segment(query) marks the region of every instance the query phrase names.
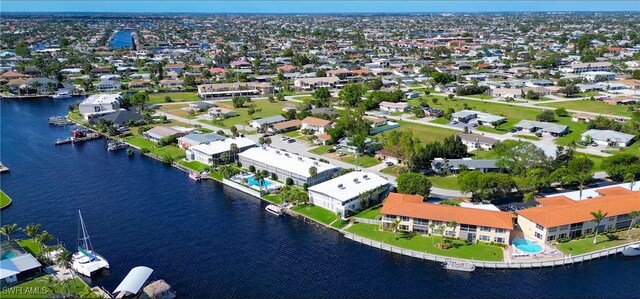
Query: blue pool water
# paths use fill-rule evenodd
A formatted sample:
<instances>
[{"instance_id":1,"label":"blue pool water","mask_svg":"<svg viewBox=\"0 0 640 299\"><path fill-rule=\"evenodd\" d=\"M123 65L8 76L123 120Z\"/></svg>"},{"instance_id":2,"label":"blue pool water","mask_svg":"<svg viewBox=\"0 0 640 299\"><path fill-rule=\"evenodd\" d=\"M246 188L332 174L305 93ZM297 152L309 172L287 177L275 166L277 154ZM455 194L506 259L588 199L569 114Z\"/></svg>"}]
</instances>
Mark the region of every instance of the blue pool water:
<instances>
[{"instance_id":1,"label":"blue pool water","mask_svg":"<svg viewBox=\"0 0 640 299\"><path fill-rule=\"evenodd\" d=\"M7 251L9 252L3 252L1 256L0 255L0 260L3 260L12 258L16 256L16 253L12 251Z\"/></svg>"},{"instance_id":2,"label":"blue pool water","mask_svg":"<svg viewBox=\"0 0 640 299\"><path fill-rule=\"evenodd\" d=\"M92 284L113 291L134 266L147 266L154 269L153 277L165 279L182 298L437 298L504 298L570 298L583 297L630 298L640 295L638 275L640 259L614 256L564 267L514 270L477 268L473 273L447 271L438 263L420 260L380 250L348 240L338 233L291 217L274 217L264 209L268 204L217 182L194 182L186 173L139 155L129 158L125 151L107 152L104 139L73 145L53 146L56 139L69 136L69 128L48 126L48 116L66 114L68 104L76 102L79 98L61 100L45 99L31 101L6 99L0 100L0 141L1 161L12 169L0 177L0 186L15 202L0 212L0 224L17 223L19 227L38 222L58 240L73 249L77 243L77 209L81 209L94 249L109 261L111 268L108 276L93 280ZM20 232L15 238L26 238Z\"/></svg>"},{"instance_id":3,"label":"blue pool water","mask_svg":"<svg viewBox=\"0 0 640 299\"><path fill-rule=\"evenodd\" d=\"M260 183L256 180L255 180L253 176L252 176L247 179L248 184L252 186L260 187ZM262 182L262 187L265 188L271 185L273 183L270 181L265 179L263 183Z\"/></svg>"},{"instance_id":4,"label":"blue pool water","mask_svg":"<svg viewBox=\"0 0 640 299\"><path fill-rule=\"evenodd\" d=\"M541 245L530 241L524 238L520 237L514 239L513 244L516 248L524 252L535 254L535 253L539 253L543 251L543 249Z\"/></svg>"}]
</instances>

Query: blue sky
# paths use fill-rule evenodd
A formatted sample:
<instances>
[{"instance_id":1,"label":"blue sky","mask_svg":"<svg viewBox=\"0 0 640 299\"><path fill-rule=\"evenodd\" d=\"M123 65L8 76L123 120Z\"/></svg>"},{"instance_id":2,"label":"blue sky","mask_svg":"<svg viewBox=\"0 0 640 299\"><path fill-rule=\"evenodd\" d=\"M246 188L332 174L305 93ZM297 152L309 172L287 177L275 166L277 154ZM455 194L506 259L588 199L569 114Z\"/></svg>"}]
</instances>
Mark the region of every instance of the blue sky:
<instances>
[{"instance_id":1,"label":"blue sky","mask_svg":"<svg viewBox=\"0 0 640 299\"><path fill-rule=\"evenodd\" d=\"M405 1L401 0L393 1L314 1L310 0L294 1L217 1L213 0L205 1L103 1L99 0L87 1L41 1L19 0L3 0L0 11L9 12L173 12L228 13L361 13L380 12L394 13L403 12L470 12L505 11L640 11L640 2L636 0L632 1L556 1L552 0L532 1L427 1Z\"/></svg>"}]
</instances>

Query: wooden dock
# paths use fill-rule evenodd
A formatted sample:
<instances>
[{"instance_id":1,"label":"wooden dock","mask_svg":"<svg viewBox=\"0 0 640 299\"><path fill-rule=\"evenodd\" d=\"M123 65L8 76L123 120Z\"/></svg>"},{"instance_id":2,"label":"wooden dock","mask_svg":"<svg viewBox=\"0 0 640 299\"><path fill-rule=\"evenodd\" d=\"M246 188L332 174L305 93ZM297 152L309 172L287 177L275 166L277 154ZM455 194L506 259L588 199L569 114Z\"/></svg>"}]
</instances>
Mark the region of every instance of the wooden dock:
<instances>
[{"instance_id":1,"label":"wooden dock","mask_svg":"<svg viewBox=\"0 0 640 299\"><path fill-rule=\"evenodd\" d=\"M81 143L87 141L97 139L101 139L102 135L98 133L90 133L83 137L76 138L72 137L69 137L64 139L60 139L56 141L55 140L55 145L60 145L67 144L72 143L70 144Z\"/></svg>"}]
</instances>

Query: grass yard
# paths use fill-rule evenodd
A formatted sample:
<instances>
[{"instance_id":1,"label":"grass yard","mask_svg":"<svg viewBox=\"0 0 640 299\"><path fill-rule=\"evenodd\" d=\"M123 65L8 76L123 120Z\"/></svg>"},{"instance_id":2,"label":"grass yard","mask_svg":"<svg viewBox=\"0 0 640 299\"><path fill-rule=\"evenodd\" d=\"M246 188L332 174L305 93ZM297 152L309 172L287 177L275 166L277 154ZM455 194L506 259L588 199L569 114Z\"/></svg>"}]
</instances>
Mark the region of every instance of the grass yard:
<instances>
[{"instance_id":1,"label":"grass yard","mask_svg":"<svg viewBox=\"0 0 640 299\"><path fill-rule=\"evenodd\" d=\"M292 138L296 138L303 135L302 134L302 133L299 132L301 131L295 130L294 131L290 131L282 134L283 135Z\"/></svg>"},{"instance_id":2,"label":"grass yard","mask_svg":"<svg viewBox=\"0 0 640 299\"><path fill-rule=\"evenodd\" d=\"M336 229L341 229L346 226L349 222L348 220L338 219L336 219L332 224L331 222L331 227L338 228Z\"/></svg>"},{"instance_id":3,"label":"grass yard","mask_svg":"<svg viewBox=\"0 0 640 299\"><path fill-rule=\"evenodd\" d=\"M380 219L381 217L380 211L382 207L382 205L377 205L361 212L355 215L354 217L360 218L373 219Z\"/></svg>"},{"instance_id":4,"label":"grass yard","mask_svg":"<svg viewBox=\"0 0 640 299\"><path fill-rule=\"evenodd\" d=\"M458 258L491 261L502 261L503 257L503 248L482 243L466 245L463 241L457 240L452 241L453 247L448 249L440 249L435 246L441 241L441 237L437 236L430 236L414 235L398 232L398 239L396 240L393 232L379 230L377 225L359 223L355 223L346 230L352 233L370 239L387 244L407 249L439 255Z\"/></svg>"},{"instance_id":5,"label":"grass yard","mask_svg":"<svg viewBox=\"0 0 640 299\"><path fill-rule=\"evenodd\" d=\"M401 127L378 134L375 136L380 136L380 139L384 139L384 137L387 133L395 130L402 131L412 131L414 137L418 137L422 141L426 143L437 141L442 141L446 137L457 134L460 132L455 130L436 127L403 121L395 121L400 124Z\"/></svg>"},{"instance_id":6,"label":"grass yard","mask_svg":"<svg viewBox=\"0 0 640 299\"><path fill-rule=\"evenodd\" d=\"M269 195L262 196L264 197L262 198L273 204L278 204L282 203L282 199L281 199L280 195L269 194Z\"/></svg>"},{"instance_id":7,"label":"grass yard","mask_svg":"<svg viewBox=\"0 0 640 299\"><path fill-rule=\"evenodd\" d=\"M78 294L89 287L79 278L72 280L65 281L63 285L52 284L51 281L58 281L51 275L44 275L26 282L7 288L2 288L0 292L0 297L5 298L47 298L55 294Z\"/></svg>"},{"instance_id":8,"label":"grass yard","mask_svg":"<svg viewBox=\"0 0 640 299\"><path fill-rule=\"evenodd\" d=\"M149 94L149 104L154 104L165 103L165 97L168 96L172 99L172 102L182 102L199 101L199 98L195 92L172 92L168 93L153 93Z\"/></svg>"},{"instance_id":9,"label":"grass yard","mask_svg":"<svg viewBox=\"0 0 640 299\"><path fill-rule=\"evenodd\" d=\"M581 134L587 131L587 124L583 122L573 122L571 119L571 116L566 117L556 117L556 124L566 125L570 127L571 133L561 137L555 138L555 143L559 145L568 145L572 142L577 142L581 140Z\"/></svg>"},{"instance_id":10,"label":"grass yard","mask_svg":"<svg viewBox=\"0 0 640 299\"><path fill-rule=\"evenodd\" d=\"M401 173L403 171L407 168L403 166L393 165L384 168L379 171L382 172L382 173L398 177Z\"/></svg>"},{"instance_id":11,"label":"grass yard","mask_svg":"<svg viewBox=\"0 0 640 299\"><path fill-rule=\"evenodd\" d=\"M375 156L365 155L358 155L357 162L354 154L347 154L346 156L340 157L338 159L344 162L364 168L368 168L377 165L381 163Z\"/></svg>"},{"instance_id":12,"label":"grass yard","mask_svg":"<svg viewBox=\"0 0 640 299\"><path fill-rule=\"evenodd\" d=\"M146 148L150 150L150 152L158 156L162 157L166 155L175 160L185 157L185 151L173 145L158 148L156 143L149 140L143 137L139 136L125 137L125 141L139 148Z\"/></svg>"},{"instance_id":13,"label":"grass yard","mask_svg":"<svg viewBox=\"0 0 640 299\"><path fill-rule=\"evenodd\" d=\"M0 209L4 208L11 204L12 202L12 200L4 191L0 190Z\"/></svg>"},{"instance_id":14,"label":"grass yard","mask_svg":"<svg viewBox=\"0 0 640 299\"><path fill-rule=\"evenodd\" d=\"M255 100L255 99L250 102L245 104L243 108L234 108L232 102L219 102L216 104L220 107L234 110L240 115L219 121L202 121L202 122L225 128L229 128L235 125L238 129L242 129L243 124L248 126L249 122L255 119L279 115L283 113L282 107L289 102L276 102L272 103L267 100ZM256 105L255 109L261 111L255 113L251 118L247 112L251 103Z\"/></svg>"},{"instance_id":15,"label":"grass yard","mask_svg":"<svg viewBox=\"0 0 640 299\"><path fill-rule=\"evenodd\" d=\"M328 145L322 145L318 146L307 151L309 152L318 155L322 155L326 154L328 149L332 148L334 146Z\"/></svg>"},{"instance_id":16,"label":"grass yard","mask_svg":"<svg viewBox=\"0 0 640 299\"><path fill-rule=\"evenodd\" d=\"M557 108L563 107L564 109L572 110L590 112L596 114L607 114L625 116L630 117L632 114L632 112L628 110L628 106L620 105L610 105L603 102L598 101L582 100L574 100L576 101L571 101L552 103L542 103L537 105L541 106L545 106Z\"/></svg>"},{"instance_id":17,"label":"grass yard","mask_svg":"<svg viewBox=\"0 0 640 299\"><path fill-rule=\"evenodd\" d=\"M292 210L302 215L306 216L324 224L328 225L338 218L336 214L330 211L320 207L313 205L302 205L300 206L296 206L292 208Z\"/></svg>"},{"instance_id":18,"label":"grass yard","mask_svg":"<svg viewBox=\"0 0 640 299\"><path fill-rule=\"evenodd\" d=\"M539 141L540 139L540 138L536 136L528 135L516 134L512 136L516 138L526 139L528 140Z\"/></svg>"},{"instance_id":19,"label":"grass yard","mask_svg":"<svg viewBox=\"0 0 640 299\"><path fill-rule=\"evenodd\" d=\"M567 255L569 254L576 255L617 246L637 240L640 235L640 229L633 229L630 233L630 239L625 239L626 231L627 230L612 234L604 234L598 235L596 245L593 244L593 237L570 241L565 243L560 243L554 244L558 249Z\"/></svg>"},{"instance_id":20,"label":"grass yard","mask_svg":"<svg viewBox=\"0 0 640 299\"><path fill-rule=\"evenodd\" d=\"M22 247L29 253L30 253L35 256L39 255L39 254L41 250L40 246L32 239L21 239L16 242Z\"/></svg>"},{"instance_id":21,"label":"grass yard","mask_svg":"<svg viewBox=\"0 0 640 299\"><path fill-rule=\"evenodd\" d=\"M469 95L465 96L468 97L480 99L489 100L494 98L490 95L484 94L477 94L475 95Z\"/></svg>"},{"instance_id":22,"label":"grass yard","mask_svg":"<svg viewBox=\"0 0 640 299\"><path fill-rule=\"evenodd\" d=\"M201 172L205 170L210 168L210 165L207 165L203 163L197 161L193 161L181 160L177 162L177 163L192 170L199 172Z\"/></svg>"},{"instance_id":23,"label":"grass yard","mask_svg":"<svg viewBox=\"0 0 640 299\"><path fill-rule=\"evenodd\" d=\"M434 187L445 189L455 190L459 190L460 188L458 184L458 181L456 176L429 176L428 178L432 183Z\"/></svg>"}]
</instances>

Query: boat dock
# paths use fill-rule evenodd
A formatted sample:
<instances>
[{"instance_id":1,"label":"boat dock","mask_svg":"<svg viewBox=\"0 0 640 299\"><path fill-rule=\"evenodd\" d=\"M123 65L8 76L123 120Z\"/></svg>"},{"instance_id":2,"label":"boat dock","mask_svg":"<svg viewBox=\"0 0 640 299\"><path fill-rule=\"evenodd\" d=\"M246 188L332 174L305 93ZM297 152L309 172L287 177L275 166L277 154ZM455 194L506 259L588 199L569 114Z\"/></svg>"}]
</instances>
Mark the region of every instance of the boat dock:
<instances>
[{"instance_id":1,"label":"boat dock","mask_svg":"<svg viewBox=\"0 0 640 299\"><path fill-rule=\"evenodd\" d=\"M89 133L85 135L87 136L81 137L70 137L63 139L59 139L55 141L55 145L60 145L67 144L72 143L70 144L81 143L87 141L96 139L100 139L102 136L98 133Z\"/></svg>"},{"instance_id":2,"label":"boat dock","mask_svg":"<svg viewBox=\"0 0 640 299\"><path fill-rule=\"evenodd\" d=\"M50 125L63 126L74 125L75 123L64 116L51 116L53 117L49 117L48 122Z\"/></svg>"}]
</instances>

